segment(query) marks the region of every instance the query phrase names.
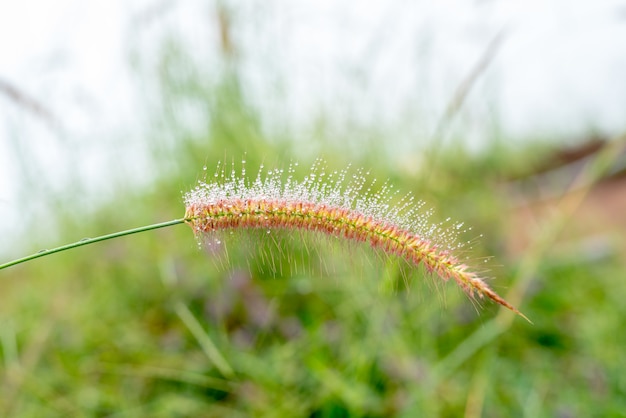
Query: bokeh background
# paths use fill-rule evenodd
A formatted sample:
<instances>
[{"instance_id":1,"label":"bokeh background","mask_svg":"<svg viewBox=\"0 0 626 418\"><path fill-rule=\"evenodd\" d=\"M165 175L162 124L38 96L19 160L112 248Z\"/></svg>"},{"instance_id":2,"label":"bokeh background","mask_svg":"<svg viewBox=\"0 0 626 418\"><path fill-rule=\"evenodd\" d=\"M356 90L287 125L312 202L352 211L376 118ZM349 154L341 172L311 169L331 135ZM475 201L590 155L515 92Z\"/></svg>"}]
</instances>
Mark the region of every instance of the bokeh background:
<instances>
[{"instance_id":1,"label":"bokeh background","mask_svg":"<svg viewBox=\"0 0 626 418\"><path fill-rule=\"evenodd\" d=\"M68 242L183 216L182 194L219 161L247 161L249 175L256 176L256 168L300 162L298 176L304 176L313 160L321 156L331 168L360 167L427 202L435 222L449 218L472 227L458 238L473 243L466 256L495 289L531 318L533 325L488 303L472 303L456 288L355 245L339 245L313 237L287 236L279 240L285 252L299 254L299 268L254 234L241 233L228 244L233 260L224 266L198 247L188 227L180 226L127 237L47 257L0 272L0 416L298 416L309 417L450 416L601 417L626 415L626 331L626 157L622 133L626 131L626 6L622 1L366 1L362 2L252 1L28 1L0 5L0 262ZM270 251L282 266L278 274L263 264Z\"/></svg>"}]
</instances>

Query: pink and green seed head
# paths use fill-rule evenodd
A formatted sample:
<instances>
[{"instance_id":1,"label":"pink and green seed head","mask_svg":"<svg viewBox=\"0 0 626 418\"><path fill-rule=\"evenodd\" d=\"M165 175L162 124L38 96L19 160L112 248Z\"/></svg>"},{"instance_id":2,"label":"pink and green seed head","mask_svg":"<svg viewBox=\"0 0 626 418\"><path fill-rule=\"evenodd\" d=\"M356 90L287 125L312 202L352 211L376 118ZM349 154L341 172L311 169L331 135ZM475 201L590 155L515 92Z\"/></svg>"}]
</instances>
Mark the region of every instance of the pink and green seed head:
<instances>
[{"instance_id":1,"label":"pink and green seed head","mask_svg":"<svg viewBox=\"0 0 626 418\"><path fill-rule=\"evenodd\" d=\"M490 289L482 279L472 272L451 253L463 246L453 240L463 224L457 224L451 229L444 228L441 224L433 225L428 219L430 212L418 213L424 203L416 203L413 197L405 195L396 206L389 203L397 195L387 183L376 194L370 191L374 182L364 191L366 180L364 175L358 170L348 182L348 170L327 173L321 162L317 160L308 176L301 181L293 179L294 167L290 166L284 183L282 170L269 170L262 179L262 169L252 184L245 181L245 168L239 177L233 168L229 177L218 171L213 182L202 182L185 196L186 212L185 217L196 235L230 229L283 229L312 231L353 241L366 242L372 247L401 258L415 265L422 265L445 281L452 279L470 296L486 297L522 316L520 312Z\"/></svg>"}]
</instances>

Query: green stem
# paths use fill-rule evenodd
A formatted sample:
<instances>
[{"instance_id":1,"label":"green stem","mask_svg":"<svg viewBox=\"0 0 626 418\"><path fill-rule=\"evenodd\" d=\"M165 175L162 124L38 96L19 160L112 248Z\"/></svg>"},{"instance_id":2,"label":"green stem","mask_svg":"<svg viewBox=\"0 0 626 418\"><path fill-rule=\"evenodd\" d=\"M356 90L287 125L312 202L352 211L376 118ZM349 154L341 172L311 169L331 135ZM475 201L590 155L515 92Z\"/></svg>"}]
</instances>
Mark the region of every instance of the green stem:
<instances>
[{"instance_id":1,"label":"green stem","mask_svg":"<svg viewBox=\"0 0 626 418\"><path fill-rule=\"evenodd\" d=\"M74 243L64 245L56 248L43 250L31 255L8 262L0 265L0 270L12 266L19 264L41 257L86 245L119 237L171 226L183 223L187 221L187 218L182 218L169 221L140 227L114 233L100 236L93 238L86 238Z\"/></svg>"}]
</instances>

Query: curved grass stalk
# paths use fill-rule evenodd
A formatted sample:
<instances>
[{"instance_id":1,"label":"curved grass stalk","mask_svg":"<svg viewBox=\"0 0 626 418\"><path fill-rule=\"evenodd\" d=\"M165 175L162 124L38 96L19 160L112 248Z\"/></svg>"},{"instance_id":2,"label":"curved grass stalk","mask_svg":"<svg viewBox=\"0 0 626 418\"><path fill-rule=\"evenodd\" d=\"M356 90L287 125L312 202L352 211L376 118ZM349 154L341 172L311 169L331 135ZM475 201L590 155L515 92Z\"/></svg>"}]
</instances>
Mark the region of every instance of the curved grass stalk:
<instances>
[{"instance_id":1,"label":"curved grass stalk","mask_svg":"<svg viewBox=\"0 0 626 418\"><path fill-rule=\"evenodd\" d=\"M226 177L224 169L215 173L217 180L211 183L200 182L197 187L185 196L186 213L183 218L122 231L93 238L86 238L77 242L46 250L0 265L0 270L41 257L82 246L123 236L184 223L190 225L196 236L211 234L230 229L279 229L312 231L352 241L368 243L372 248L397 256L416 266L422 265L445 281L453 279L469 297L487 298L528 320L520 311L492 290L478 274L472 271L453 254L464 245L454 242L462 223L446 229L442 223L433 225L428 219L432 212L418 213L423 203L415 203L413 197L407 195L394 205L389 203L395 195L391 186L385 183L378 192L371 193L375 180L366 188L366 179L359 170L347 181L348 170L327 174L320 161L316 161L310 175L300 182L293 179L294 166L290 166L286 181L282 181L283 170L267 171L262 179L263 165L254 183L248 184L245 179L245 165L241 170L241 177L232 169L230 176Z\"/></svg>"}]
</instances>

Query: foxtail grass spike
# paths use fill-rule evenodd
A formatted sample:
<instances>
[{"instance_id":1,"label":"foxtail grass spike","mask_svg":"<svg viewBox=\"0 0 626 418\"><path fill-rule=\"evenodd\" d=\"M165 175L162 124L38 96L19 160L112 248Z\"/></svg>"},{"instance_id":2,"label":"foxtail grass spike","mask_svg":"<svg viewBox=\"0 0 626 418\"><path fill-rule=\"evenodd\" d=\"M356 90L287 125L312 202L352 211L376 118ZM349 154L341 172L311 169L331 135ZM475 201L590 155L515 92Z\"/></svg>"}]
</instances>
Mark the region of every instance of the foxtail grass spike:
<instances>
[{"instance_id":1,"label":"foxtail grass spike","mask_svg":"<svg viewBox=\"0 0 626 418\"><path fill-rule=\"evenodd\" d=\"M312 231L353 241L368 243L373 248L401 258L416 266L422 265L445 281L452 279L471 297L488 298L528 320L521 312L501 297L453 254L463 246L455 239L464 224L458 224L447 227L442 223L433 225L429 219L431 212L419 212L424 203L414 201L412 196L403 196L396 205L391 203L398 193L387 183L381 185L379 192L373 192L375 180L368 183L361 170L351 173L349 169L329 172L319 159L313 166L310 174L299 182L294 177L296 163L290 166L287 173L282 170L264 170L263 165L253 183L245 180L245 160L239 174L233 165L229 174L219 165L212 181L201 182L185 196L186 212L185 221L198 237L232 229L276 229Z\"/></svg>"}]
</instances>

